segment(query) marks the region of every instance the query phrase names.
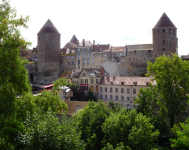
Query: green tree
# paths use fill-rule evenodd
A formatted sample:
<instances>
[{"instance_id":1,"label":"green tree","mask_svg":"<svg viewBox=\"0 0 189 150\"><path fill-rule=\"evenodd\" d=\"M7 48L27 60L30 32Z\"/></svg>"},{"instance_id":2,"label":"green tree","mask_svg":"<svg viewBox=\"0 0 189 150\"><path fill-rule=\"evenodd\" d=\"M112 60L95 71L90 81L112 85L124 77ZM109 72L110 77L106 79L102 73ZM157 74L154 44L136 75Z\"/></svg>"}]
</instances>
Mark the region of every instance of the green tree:
<instances>
[{"instance_id":1,"label":"green tree","mask_svg":"<svg viewBox=\"0 0 189 150\"><path fill-rule=\"evenodd\" d=\"M116 113L111 113L110 117L105 120L105 122L102 127L104 134L104 138L103 142L105 146L108 142L109 143L114 147L112 148L116 148L118 143L122 142L125 148L130 147L131 149L138 150L151 150L151 148L153 148L154 141L158 138L159 132L157 131L153 131L153 125L149 122L150 118L146 118L148 117L142 115L142 113L137 114L137 111L135 110L128 111L127 109L122 109L118 114Z\"/></svg>"},{"instance_id":2,"label":"green tree","mask_svg":"<svg viewBox=\"0 0 189 150\"><path fill-rule=\"evenodd\" d=\"M167 116L170 121L170 127L172 128L175 122L175 119L179 119L181 114L186 108L186 104L187 98L186 94L188 94L189 92L189 77L188 79L189 73L189 63L188 61L184 61L175 54L172 54L172 57L168 56L161 56L157 58L156 59L155 63L152 63L148 61L148 67L147 69L149 73L148 72L148 77L153 77L153 81L154 79L156 83L155 85L158 93L158 102L157 102L160 108L159 112L165 114L163 115Z\"/></svg>"},{"instance_id":3,"label":"green tree","mask_svg":"<svg viewBox=\"0 0 189 150\"><path fill-rule=\"evenodd\" d=\"M172 130L174 137L175 138L169 140L172 142L171 147L186 150L184 149L189 149L189 118L188 118L185 123L181 123L178 125L174 125L174 128L173 126Z\"/></svg>"},{"instance_id":4,"label":"green tree","mask_svg":"<svg viewBox=\"0 0 189 150\"><path fill-rule=\"evenodd\" d=\"M49 110L48 112L42 115L38 115L38 113L35 113L31 119L31 114L28 113L26 121L24 123L25 127L23 131L19 133L17 140L18 144L17 143L16 149L21 149L40 150L67 150L65 149L73 150L77 150L84 149L85 145L80 139L80 133L76 131L77 127L73 122L72 118L67 118L64 114L62 117L61 123L58 119L53 113L53 112Z\"/></svg>"},{"instance_id":5,"label":"green tree","mask_svg":"<svg viewBox=\"0 0 189 150\"><path fill-rule=\"evenodd\" d=\"M70 98L70 100L76 100L78 95L78 85L76 84L71 83L71 84L66 85L73 91L73 97Z\"/></svg>"},{"instance_id":6,"label":"green tree","mask_svg":"<svg viewBox=\"0 0 189 150\"><path fill-rule=\"evenodd\" d=\"M26 61L20 58L20 50L21 48L26 49L29 43L24 40L21 35L19 30L19 26L20 27L28 28L26 24L29 18L28 16L24 18L21 16L22 17L16 19L16 10L12 9L9 3L5 0L3 0L0 4L0 59L0 112L0 120L1 122L3 116L1 115L6 115L6 118L7 117L14 113L15 106L16 96L17 95L23 94L31 90L31 88L28 83L29 83L27 71L24 66L24 63L26 63Z\"/></svg>"},{"instance_id":7,"label":"green tree","mask_svg":"<svg viewBox=\"0 0 189 150\"><path fill-rule=\"evenodd\" d=\"M89 102L87 106L85 108L80 114L83 115L79 118L81 118L78 123L79 125L79 130L81 133L81 138L86 144L86 148L91 150L95 150L103 148L103 146L101 142L103 140L104 134L102 131L102 125L105 121L106 117L107 119L109 115L109 111L107 107L103 102L99 101L98 102L96 105L94 102Z\"/></svg>"},{"instance_id":8,"label":"green tree","mask_svg":"<svg viewBox=\"0 0 189 150\"><path fill-rule=\"evenodd\" d=\"M97 97L93 91L89 88L89 89L84 97L84 101L91 101L89 100L96 102L97 102Z\"/></svg>"}]
</instances>

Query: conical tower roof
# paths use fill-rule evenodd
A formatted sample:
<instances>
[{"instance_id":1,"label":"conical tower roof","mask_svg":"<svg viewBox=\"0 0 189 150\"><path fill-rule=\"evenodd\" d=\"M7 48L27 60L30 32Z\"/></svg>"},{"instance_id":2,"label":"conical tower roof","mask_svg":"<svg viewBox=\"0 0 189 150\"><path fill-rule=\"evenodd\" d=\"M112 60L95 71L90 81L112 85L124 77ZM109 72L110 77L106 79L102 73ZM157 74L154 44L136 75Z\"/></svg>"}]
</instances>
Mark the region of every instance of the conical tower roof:
<instances>
[{"instance_id":1,"label":"conical tower roof","mask_svg":"<svg viewBox=\"0 0 189 150\"><path fill-rule=\"evenodd\" d=\"M49 18L47 21L38 33L38 34L49 33L56 34L60 34L56 28L53 24Z\"/></svg>"},{"instance_id":2,"label":"conical tower roof","mask_svg":"<svg viewBox=\"0 0 189 150\"><path fill-rule=\"evenodd\" d=\"M74 34L72 38L70 41L70 43L74 43L77 44L78 42L78 40Z\"/></svg>"},{"instance_id":3,"label":"conical tower roof","mask_svg":"<svg viewBox=\"0 0 189 150\"><path fill-rule=\"evenodd\" d=\"M175 28L177 28L175 26L166 14L167 13L163 13L163 14L157 23L154 28L168 27Z\"/></svg>"}]
</instances>

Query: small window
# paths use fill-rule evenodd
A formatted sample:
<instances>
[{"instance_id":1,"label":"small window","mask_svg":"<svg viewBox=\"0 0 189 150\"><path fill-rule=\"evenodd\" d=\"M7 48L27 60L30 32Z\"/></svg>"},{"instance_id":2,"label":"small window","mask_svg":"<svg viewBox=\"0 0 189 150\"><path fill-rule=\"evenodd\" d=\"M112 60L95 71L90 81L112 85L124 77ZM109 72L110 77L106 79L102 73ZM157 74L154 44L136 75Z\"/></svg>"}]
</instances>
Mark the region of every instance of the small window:
<instances>
[{"instance_id":1,"label":"small window","mask_svg":"<svg viewBox=\"0 0 189 150\"><path fill-rule=\"evenodd\" d=\"M80 49L77 50L80 51Z\"/></svg>"},{"instance_id":2,"label":"small window","mask_svg":"<svg viewBox=\"0 0 189 150\"><path fill-rule=\"evenodd\" d=\"M122 62L124 62L124 59L122 59Z\"/></svg>"},{"instance_id":3,"label":"small window","mask_svg":"<svg viewBox=\"0 0 189 150\"><path fill-rule=\"evenodd\" d=\"M96 86L96 91L98 91L98 86Z\"/></svg>"},{"instance_id":4,"label":"small window","mask_svg":"<svg viewBox=\"0 0 189 150\"><path fill-rule=\"evenodd\" d=\"M89 51L89 48L86 49Z\"/></svg>"},{"instance_id":5,"label":"small window","mask_svg":"<svg viewBox=\"0 0 189 150\"><path fill-rule=\"evenodd\" d=\"M66 57L69 58L69 56Z\"/></svg>"},{"instance_id":6,"label":"small window","mask_svg":"<svg viewBox=\"0 0 189 150\"><path fill-rule=\"evenodd\" d=\"M98 79L96 79L96 83L98 83Z\"/></svg>"},{"instance_id":7,"label":"small window","mask_svg":"<svg viewBox=\"0 0 189 150\"><path fill-rule=\"evenodd\" d=\"M85 58L85 54L83 52L83 58Z\"/></svg>"},{"instance_id":8,"label":"small window","mask_svg":"<svg viewBox=\"0 0 189 150\"><path fill-rule=\"evenodd\" d=\"M118 95L117 96L116 94L115 99L118 100Z\"/></svg>"},{"instance_id":9,"label":"small window","mask_svg":"<svg viewBox=\"0 0 189 150\"><path fill-rule=\"evenodd\" d=\"M111 94L110 96L110 100L113 100L113 96Z\"/></svg>"},{"instance_id":10,"label":"small window","mask_svg":"<svg viewBox=\"0 0 189 150\"><path fill-rule=\"evenodd\" d=\"M78 60L78 64L80 64L80 60Z\"/></svg>"},{"instance_id":11,"label":"small window","mask_svg":"<svg viewBox=\"0 0 189 150\"><path fill-rule=\"evenodd\" d=\"M127 94L131 93L130 92L130 89L128 87L127 89Z\"/></svg>"},{"instance_id":12,"label":"small window","mask_svg":"<svg viewBox=\"0 0 189 150\"><path fill-rule=\"evenodd\" d=\"M130 97L127 97L127 101L129 102L130 101Z\"/></svg>"},{"instance_id":13,"label":"small window","mask_svg":"<svg viewBox=\"0 0 189 150\"><path fill-rule=\"evenodd\" d=\"M105 99L107 99L107 95L105 95Z\"/></svg>"},{"instance_id":14,"label":"small window","mask_svg":"<svg viewBox=\"0 0 189 150\"><path fill-rule=\"evenodd\" d=\"M78 66L78 69L80 69L80 66Z\"/></svg>"},{"instance_id":15,"label":"small window","mask_svg":"<svg viewBox=\"0 0 189 150\"><path fill-rule=\"evenodd\" d=\"M85 77L86 75L86 73L84 73L81 75Z\"/></svg>"},{"instance_id":16,"label":"small window","mask_svg":"<svg viewBox=\"0 0 189 150\"><path fill-rule=\"evenodd\" d=\"M105 53L104 58L106 58L106 54Z\"/></svg>"},{"instance_id":17,"label":"small window","mask_svg":"<svg viewBox=\"0 0 189 150\"><path fill-rule=\"evenodd\" d=\"M134 56L133 59L134 61Z\"/></svg>"},{"instance_id":18,"label":"small window","mask_svg":"<svg viewBox=\"0 0 189 150\"><path fill-rule=\"evenodd\" d=\"M116 93L118 93L118 88L116 88Z\"/></svg>"},{"instance_id":19,"label":"small window","mask_svg":"<svg viewBox=\"0 0 189 150\"><path fill-rule=\"evenodd\" d=\"M70 64L70 62L67 63Z\"/></svg>"},{"instance_id":20,"label":"small window","mask_svg":"<svg viewBox=\"0 0 189 150\"><path fill-rule=\"evenodd\" d=\"M111 94L113 90L112 89L111 87L110 90Z\"/></svg>"},{"instance_id":21,"label":"small window","mask_svg":"<svg viewBox=\"0 0 189 150\"><path fill-rule=\"evenodd\" d=\"M83 64L85 64L85 60L83 58Z\"/></svg>"},{"instance_id":22,"label":"small window","mask_svg":"<svg viewBox=\"0 0 189 150\"><path fill-rule=\"evenodd\" d=\"M101 93L100 98L102 99L103 98Z\"/></svg>"},{"instance_id":23,"label":"small window","mask_svg":"<svg viewBox=\"0 0 189 150\"><path fill-rule=\"evenodd\" d=\"M133 89L133 94L136 94L136 89Z\"/></svg>"},{"instance_id":24,"label":"small window","mask_svg":"<svg viewBox=\"0 0 189 150\"><path fill-rule=\"evenodd\" d=\"M94 58L94 55L93 56Z\"/></svg>"},{"instance_id":25,"label":"small window","mask_svg":"<svg viewBox=\"0 0 189 150\"><path fill-rule=\"evenodd\" d=\"M83 52L85 50L83 47Z\"/></svg>"},{"instance_id":26,"label":"small window","mask_svg":"<svg viewBox=\"0 0 189 150\"><path fill-rule=\"evenodd\" d=\"M105 89L105 92L107 92L107 86Z\"/></svg>"},{"instance_id":27,"label":"small window","mask_svg":"<svg viewBox=\"0 0 189 150\"><path fill-rule=\"evenodd\" d=\"M73 56L70 57L73 59Z\"/></svg>"},{"instance_id":28,"label":"small window","mask_svg":"<svg viewBox=\"0 0 189 150\"><path fill-rule=\"evenodd\" d=\"M170 33L170 28L169 31Z\"/></svg>"},{"instance_id":29,"label":"small window","mask_svg":"<svg viewBox=\"0 0 189 150\"><path fill-rule=\"evenodd\" d=\"M163 52L165 50L163 47Z\"/></svg>"},{"instance_id":30,"label":"small window","mask_svg":"<svg viewBox=\"0 0 189 150\"><path fill-rule=\"evenodd\" d=\"M92 63L94 63L94 60L92 60Z\"/></svg>"},{"instance_id":31,"label":"small window","mask_svg":"<svg viewBox=\"0 0 189 150\"><path fill-rule=\"evenodd\" d=\"M124 88L121 88L121 93L124 93Z\"/></svg>"},{"instance_id":32,"label":"small window","mask_svg":"<svg viewBox=\"0 0 189 150\"><path fill-rule=\"evenodd\" d=\"M163 29L163 32L165 32L165 29Z\"/></svg>"},{"instance_id":33,"label":"small window","mask_svg":"<svg viewBox=\"0 0 189 150\"><path fill-rule=\"evenodd\" d=\"M101 58L101 55L100 56Z\"/></svg>"},{"instance_id":34,"label":"small window","mask_svg":"<svg viewBox=\"0 0 189 150\"><path fill-rule=\"evenodd\" d=\"M159 29L158 32L159 34Z\"/></svg>"},{"instance_id":35,"label":"small window","mask_svg":"<svg viewBox=\"0 0 189 150\"><path fill-rule=\"evenodd\" d=\"M110 82L111 85L113 85L113 82Z\"/></svg>"},{"instance_id":36,"label":"small window","mask_svg":"<svg viewBox=\"0 0 189 150\"><path fill-rule=\"evenodd\" d=\"M145 61L145 56L144 59Z\"/></svg>"},{"instance_id":37,"label":"small window","mask_svg":"<svg viewBox=\"0 0 189 150\"><path fill-rule=\"evenodd\" d=\"M163 40L163 43L165 43L165 40Z\"/></svg>"},{"instance_id":38,"label":"small window","mask_svg":"<svg viewBox=\"0 0 189 150\"><path fill-rule=\"evenodd\" d=\"M87 53L87 58L89 58L89 53Z\"/></svg>"},{"instance_id":39,"label":"small window","mask_svg":"<svg viewBox=\"0 0 189 150\"><path fill-rule=\"evenodd\" d=\"M102 87L100 87L100 92L102 92Z\"/></svg>"},{"instance_id":40,"label":"small window","mask_svg":"<svg viewBox=\"0 0 189 150\"><path fill-rule=\"evenodd\" d=\"M80 59L80 53L78 53L78 59Z\"/></svg>"},{"instance_id":41,"label":"small window","mask_svg":"<svg viewBox=\"0 0 189 150\"><path fill-rule=\"evenodd\" d=\"M133 97L133 102L135 102L135 98L137 97Z\"/></svg>"},{"instance_id":42,"label":"small window","mask_svg":"<svg viewBox=\"0 0 189 150\"><path fill-rule=\"evenodd\" d=\"M119 56L118 52L117 55L118 56Z\"/></svg>"},{"instance_id":43,"label":"small window","mask_svg":"<svg viewBox=\"0 0 189 150\"><path fill-rule=\"evenodd\" d=\"M89 64L89 59L87 59L87 64Z\"/></svg>"},{"instance_id":44,"label":"small window","mask_svg":"<svg viewBox=\"0 0 189 150\"><path fill-rule=\"evenodd\" d=\"M81 109L80 108L78 104L77 106L77 110Z\"/></svg>"},{"instance_id":45,"label":"small window","mask_svg":"<svg viewBox=\"0 0 189 150\"><path fill-rule=\"evenodd\" d=\"M91 90L94 91L94 87L92 86L91 85Z\"/></svg>"},{"instance_id":46,"label":"small window","mask_svg":"<svg viewBox=\"0 0 189 150\"><path fill-rule=\"evenodd\" d=\"M73 65L73 62L72 63Z\"/></svg>"},{"instance_id":47,"label":"small window","mask_svg":"<svg viewBox=\"0 0 189 150\"><path fill-rule=\"evenodd\" d=\"M120 56L122 56L122 53L120 53Z\"/></svg>"},{"instance_id":48,"label":"small window","mask_svg":"<svg viewBox=\"0 0 189 150\"><path fill-rule=\"evenodd\" d=\"M130 109L130 105L128 103L127 105L127 109Z\"/></svg>"},{"instance_id":49,"label":"small window","mask_svg":"<svg viewBox=\"0 0 189 150\"><path fill-rule=\"evenodd\" d=\"M121 100L124 101L124 96L121 96Z\"/></svg>"},{"instance_id":50,"label":"small window","mask_svg":"<svg viewBox=\"0 0 189 150\"><path fill-rule=\"evenodd\" d=\"M93 79L91 79L91 83L93 84Z\"/></svg>"}]
</instances>

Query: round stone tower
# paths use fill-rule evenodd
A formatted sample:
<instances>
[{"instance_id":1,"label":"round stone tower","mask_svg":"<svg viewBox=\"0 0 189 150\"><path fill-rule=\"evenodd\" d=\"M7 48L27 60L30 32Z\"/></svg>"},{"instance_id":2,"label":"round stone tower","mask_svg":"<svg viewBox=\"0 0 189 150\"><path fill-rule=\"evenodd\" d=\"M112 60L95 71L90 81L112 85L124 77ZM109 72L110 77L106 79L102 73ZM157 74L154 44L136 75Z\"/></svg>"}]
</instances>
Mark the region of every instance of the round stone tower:
<instances>
[{"instance_id":1,"label":"round stone tower","mask_svg":"<svg viewBox=\"0 0 189 150\"><path fill-rule=\"evenodd\" d=\"M37 53L38 71L38 75L41 76L48 76L46 77L54 76L58 76L60 68L60 34L56 28L51 21L52 20L47 20L47 21L38 33L37 43Z\"/></svg>"},{"instance_id":2,"label":"round stone tower","mask_svg":"<svg viewBox=\"0 0 189 150\"><path fill-rule=\"evenodd\" d=\"M171 55L171 53L175 53L178 54L178 49L177 51L178 46L177 29L170 19L169 18L164 12L163 14L155 26L152 30L153 34L153 49L154 57L157 57L161 55Z\"/></svg>"}]
</instances>

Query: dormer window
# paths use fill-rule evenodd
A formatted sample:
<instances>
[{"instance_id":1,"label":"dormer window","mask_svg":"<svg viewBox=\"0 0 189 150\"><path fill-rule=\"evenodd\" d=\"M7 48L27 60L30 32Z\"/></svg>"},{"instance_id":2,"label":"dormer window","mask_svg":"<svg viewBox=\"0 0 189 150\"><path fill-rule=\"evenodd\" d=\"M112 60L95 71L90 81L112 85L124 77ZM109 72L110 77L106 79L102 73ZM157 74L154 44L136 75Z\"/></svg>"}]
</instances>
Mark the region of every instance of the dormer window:
<instances>
[{"instance_id":1,"label":"dormer window","mask_svg":"<svg viewBox=\"0 0 189 150\"><path fill-rule=\"evenodd\" d=\"M113 85L113 82L110 82L111 85Z\"/></svg>"},{"instance_id":2,"label":"dormer window","mask_svg":"<svg viewBox=\"0 0 189 150\"><path fill-rule=\"evenodd\" d=\"M149 86L149 84L150 83L146 82L146 86Z\"/></svg>"},{"instance_id":3,"label":"dormer window","mask_svg":"<svg viewBox=\"0 0 189 150\"><path fill-rule=\"evenodd\" d=\"M137 82L133 82L133 85L137 85Z\"/></svg>"},{"instance_id":4,"label":"dormer window","mask_svg":"<svg viewBox=\"0 0 189 150\"><path fill-rule=\"evenodd\" d=\"M124 85L124 82L121 82L121 85Z\"/></svg>"}]
</instances>

